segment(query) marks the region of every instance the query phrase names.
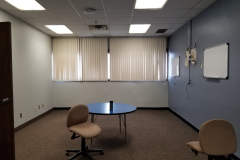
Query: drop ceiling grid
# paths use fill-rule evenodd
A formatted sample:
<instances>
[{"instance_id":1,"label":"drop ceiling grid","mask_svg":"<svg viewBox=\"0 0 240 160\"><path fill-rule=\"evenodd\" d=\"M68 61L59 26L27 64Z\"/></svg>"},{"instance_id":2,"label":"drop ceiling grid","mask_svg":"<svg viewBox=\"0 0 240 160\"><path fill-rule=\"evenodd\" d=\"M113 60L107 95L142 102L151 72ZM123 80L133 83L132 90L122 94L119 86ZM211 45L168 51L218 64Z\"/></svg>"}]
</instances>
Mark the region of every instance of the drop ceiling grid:
<instances>
[{"instance_id":1,"label":"drop ceiling grid","mask_svg":"<svg viewBox=\"0 0 240 160\"><path fill-rule=\"evenodd\" d=\"M217 0L168 0L163 9L157 10L139 10L133 9L137 0L35 0L38 2L47 10L43 11L21 11L6 2L0 0L0 8L19 18L40 30L50 35L54 35L45 25L50 24L54 25L61 24L65 25L74 32L74 36L112 36L135 36L157 36L164 35L168 36L206 8ZM137 24L144 24L148 23L151 24L149 31L144 34L128 34L130 24ZM96 21L99 24L108 26L108 33L105 31L91 31L88 27L88 25L94 25ZM95 9L96 13L95 15L87 15L82 12L87 8ZM153 32L156 31L159 29L169 29L163 34L157 34ZM68 35L57 35L60 36L70 36Z\"/></svg>"}]
</instances>

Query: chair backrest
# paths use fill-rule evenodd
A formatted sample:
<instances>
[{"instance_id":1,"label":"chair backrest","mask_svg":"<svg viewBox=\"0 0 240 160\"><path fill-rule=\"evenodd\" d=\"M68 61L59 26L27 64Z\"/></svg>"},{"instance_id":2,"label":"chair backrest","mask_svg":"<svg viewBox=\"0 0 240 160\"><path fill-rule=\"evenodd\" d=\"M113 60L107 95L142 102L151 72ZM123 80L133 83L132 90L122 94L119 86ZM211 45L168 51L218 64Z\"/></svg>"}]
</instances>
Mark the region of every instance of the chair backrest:
<instances>
[{"instance_id":1,"label":"chair backrest","mask_svg":"<svg viewBox=\"0 0 240 160\"><path fill-rule=\"evenodd\" d=\"M79 105L76 105L72 107L71 108L68 113L67 118L67 127L71 127L71 126L86 122L88 118L89 112L88 107L86 105L82 104L77 104Z\"/></svg>"},{"instance_id":2,"label":"chair backrest","mask_svg":"<svg viewBox=\"0 0 240 160\"><path fill-rule=\"evenodd\" d=\"M202 149L207 155L216 155L214 156L223 155L228 155L233 153L236 152L237 148L237 144L236 135L233 126L228 122L224 120L218 119L214 119L216 120L211 120L206 122L201 125L199 132L199 142Z\"/></svg>"}]
</instances>

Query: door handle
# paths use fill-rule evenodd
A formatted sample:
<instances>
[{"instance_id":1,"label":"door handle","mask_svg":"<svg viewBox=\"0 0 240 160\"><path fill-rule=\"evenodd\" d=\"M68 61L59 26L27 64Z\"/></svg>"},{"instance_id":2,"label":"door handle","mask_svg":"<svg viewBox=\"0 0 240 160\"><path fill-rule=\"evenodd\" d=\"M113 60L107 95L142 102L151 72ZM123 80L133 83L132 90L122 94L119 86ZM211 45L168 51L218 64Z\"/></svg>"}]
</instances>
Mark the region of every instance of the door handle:
<instances>
[{"instance_id":1,"label":"door handle","mask_svg":"<svg viewBox=\"0 0 240 160\"><path fill-rule=\"evenodd\" d=\"M8 103L10 101L8 100L10 99L6 98L1 101L4 103Z\"/></svg>"}]
</instances>

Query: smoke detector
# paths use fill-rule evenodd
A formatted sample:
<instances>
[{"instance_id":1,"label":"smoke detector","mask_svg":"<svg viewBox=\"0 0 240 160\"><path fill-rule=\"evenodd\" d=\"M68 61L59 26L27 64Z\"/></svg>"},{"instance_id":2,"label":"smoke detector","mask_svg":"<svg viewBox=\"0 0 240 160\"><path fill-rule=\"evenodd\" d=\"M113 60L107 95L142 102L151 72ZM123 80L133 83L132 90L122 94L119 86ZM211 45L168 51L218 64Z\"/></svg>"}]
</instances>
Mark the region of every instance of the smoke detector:
<instances>
[{"instance_id":1,"label":"smoke detector","mask_svg":"<svg viewBox=\"0 0 240 160\"><path fill-rule=\"evenodd\" d=\"M107 26L105 25L89 25L90 30L107 30Z\"/></svg>"},{"instance_id":2,"label":"smoke detector","mask_svg":"<svg viewBox=\"0 0 240 160\"><path fill-rule=\"evenodd\" d=\"M89 9L89 8L83 11L85 12L83 13L88 14L95 14L95 10L93 9Z\"/></svg>"}]
</instances>

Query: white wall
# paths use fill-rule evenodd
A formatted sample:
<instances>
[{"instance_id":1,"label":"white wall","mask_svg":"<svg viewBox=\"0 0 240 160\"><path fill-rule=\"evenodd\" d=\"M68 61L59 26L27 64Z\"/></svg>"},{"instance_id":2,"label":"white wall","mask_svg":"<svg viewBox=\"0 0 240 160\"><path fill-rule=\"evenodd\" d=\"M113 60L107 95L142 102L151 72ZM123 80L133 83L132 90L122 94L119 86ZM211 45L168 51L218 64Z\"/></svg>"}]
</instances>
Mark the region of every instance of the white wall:
<instances>
[{"instance_id":1,"label":"white wall","mask_svg":"<svg viewBox=\"0 0 240 160\"><path fill-rule=\"evenodd\" d=\"M52 48L51 37L20 20L1 10L0 11L0 22L4 22L7 21L11 22L12 34L12 46L13 80L14 109L14 128L24 123L49 110L52 108L52 89L51 66L51 56ZM44 103L45 107L37 110L35 113L34 107L39 105ZM20 113L22 113L24 117L20 118Z\"/></svg>"},{"instance_id":2,"label":"white wall","mask_svg":"<svg viewBox=\"0 0 240 160\"><path fill-rule=\"evenodd\" d=\"M113 100L114 102L131 104L137 107L168 107L168 82L55 82L53 86L53 107L70 107L76 104L82 103L85 104L93 103L106 102Z\"/></svg>"}]
</instances>

